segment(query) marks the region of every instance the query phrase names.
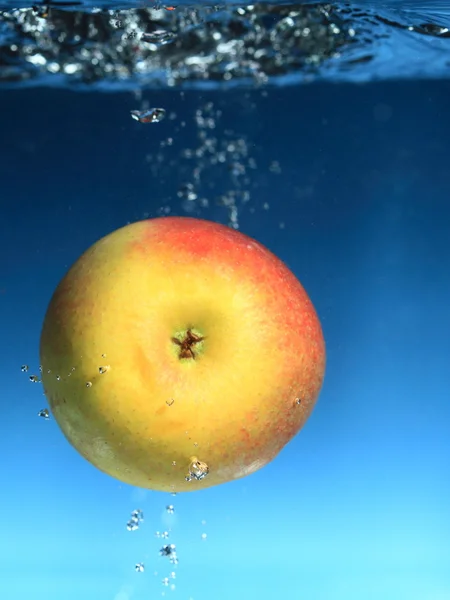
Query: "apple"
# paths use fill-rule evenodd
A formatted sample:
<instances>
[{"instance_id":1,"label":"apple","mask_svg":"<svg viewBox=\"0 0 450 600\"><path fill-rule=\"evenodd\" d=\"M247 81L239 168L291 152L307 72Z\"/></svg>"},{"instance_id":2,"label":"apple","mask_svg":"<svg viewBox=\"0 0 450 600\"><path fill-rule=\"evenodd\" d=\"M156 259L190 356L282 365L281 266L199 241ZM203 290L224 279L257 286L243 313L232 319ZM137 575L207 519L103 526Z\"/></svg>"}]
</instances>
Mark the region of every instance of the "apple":
<instances>
[{"instance_id":1,"label":"apple","mask_svg":"<svg viewBox=\"0 0 450 600\"><path fill-rule=\"evenodd\" d=\"M266 465L296 435L312 411L322 385L325 366L325 345L318 317L305 290L287 266L260 243L235 230L214 222L184 217L164 217L133 223L105 236L84 253L63 278L52 297L43 324L40 343L42 380L51 411L68 441L93 465L119 480L138 487L175 492L197 490L244 477Z\"/></svg>"}]
</instances>

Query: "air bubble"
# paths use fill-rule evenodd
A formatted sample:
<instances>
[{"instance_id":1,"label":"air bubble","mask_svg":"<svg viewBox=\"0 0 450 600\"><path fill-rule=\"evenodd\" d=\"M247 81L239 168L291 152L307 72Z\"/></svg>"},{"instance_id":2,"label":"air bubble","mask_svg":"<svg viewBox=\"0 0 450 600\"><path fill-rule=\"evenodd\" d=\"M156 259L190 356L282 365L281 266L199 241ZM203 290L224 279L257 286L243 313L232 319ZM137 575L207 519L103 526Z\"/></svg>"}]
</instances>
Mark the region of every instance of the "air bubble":
<instances>
[{"instance_id":1,"label":"air bubble","mask_svg":"<svg viewBox=\"0 0 450 600\"><path fill-rule=\"evenodd\" d=\"M103 374L107 372L108 371L110 367L108 366L103 366L99 367L99 374Z\"/></svg>"},{"instance_id":2,"label":"air bubble","mask_svg":"<svg viewBox=\"0 0 450 600\"><path fill-rule=\"evenodd\" d=\"M50 418L49 411L46 407L45 409L41 409L38 413L38 416L47 420Z\"/></svg>"},{"instance_id":3,"label":"air bubble","mask_svg":"<svg viewBox=\"0 0 450 600\"><path fill-rule=\"evenodd\" d=\"M168 539L169 535L169 532L167 531L160 532L158 531L154 533L157 538Z\"/></svg>"},{"instance_id":4,"label":"air bubble","mask_svg":"<svg viewBox=\"0 0 450 600\"><path fill-rule=\"evenodd\" d=\"M142 123L157 123L164 119L166 112L164 108L152 108L147 110L134 110L130 111L132 118Z\"/></svg>"},{"instance_id":5,"label":"air bubble","mask_svg":"<svg viewBox=\"0 0 450 600\"><path fill-rule=\"evenodd\" d=\"M189 471L185 478L186 481L190 481L194 479L197 480L201 480L205 478L209 473L209 469L208 465L204 462L199 460L195 457L192 457L192 460L189 466Z\"/></svg>"},{"instance_id":6,"label":"air bubble","mask_svg":"<svg viewBox=\"0 0 450 600\"><path fill-rule=\"evenodd\" d=\"M167 507L166 505L166 509L167 513L172 514L174 513L174 506L172 505L168 505Z\"/></svg>"},{"instance_id":7,"label":"air bubble","mask_svg":"<svg viewBox=\"0 0 450 600\"><path fill-rule=\"evenodd\" d=\"M173 544L165 544L160 550L160 554L161 556L170 557L176 556L176 546Z\"/></svg>"},{"instance_id":8,"label":"air bubble","mask_svg":"<svg viewBox=\"0 0 450 600\"><path fill-rule=\"evenodd\" d=\"M138 529L140 524L144 519L144 515L142 511L143 510L137 509L133 511L132 511L130 520L128 521L126 526L128 531L134 531Z\"/></svg>"},{"instance_id":9,"label":"air bubble","mask_svg":"<svg viewBox=\"0 0 450 600\"><path fill-rule=\"evenodd\" d=\"M271 171L273 173L279 174L282 172L280 164L278 161L275 160L271 162L271 163L269 166L269 171Z\"/></svg>"},{"instance_id":10,"label":"air bubble","mask_svg":"<svg viewBox=\"0 0 450 600\"><path fill-rule=\"evenodd\" d=\"M169 556L173 554L176 550L176 548L175 544L166 544L168 545L164 545L160 550L160 554L163 556Z\"/></svg>"},{"instance_id":11,"label":"air bubble","mask_svg":"<svg viewBox=\"0 0 450 600\"><path fill-rule=\"evenodd\" d=\"M21 371L23 372L27 372L29 370L29 366L27 365L22 365L21 367Z\"/></svg>"},{"instance_id":12,"label":"air bubble","mask_svg":"<svg viewBox=\"0 0 450 600\"><path fill-rule=\"evenodd\" d=\"M138 572L144 572L145 568L143 563L137 563L135 566L135 571Z\"/></svg>"},{"instance_id":13,"label":"air bubble","mask_svg":"<svg viewBox=\"0 0 450 600\"><path fill-rule=\"evenodd\" d=\"M92 386L92 382L88 381L89 382L85 382L87 383L85 384L87 388L91 388Z\"/></svg>"},{"instance_id":14,"label":"air bubble","mask_svg":"<svg viewBox=\"0 0 450 600\"><path fill-rule=\"evenodd\" d=\"M141 36L141 40L148 43L152 44L157 47L164 45L171 42L176 38L176 34L172 32L165 30L159 29L152 32L144 33Z\"/></svg>"},{"instance_id":15,"label":"air bubble","mask_svg":"<svg viewBox=\"0 0 450 600\"><path fill-rule=\"evenodd\" d=\"M180 198L191 202L197 200L197 194L195 191L194 185L191 183L184 183L179 189L177 193L178 197Z\"/></svg>"},{"instance_id":16,"label":"air bubble","mask_svg":"<svg viewBox=\"0 0 450 600\"><path fill-rule=\"evenodd\" d=\"M142 510L140 509L135 509L131 514L131 518L140 521L138 522L142 522L144 519L144 514Z\"/></svg>"}]
</instances>

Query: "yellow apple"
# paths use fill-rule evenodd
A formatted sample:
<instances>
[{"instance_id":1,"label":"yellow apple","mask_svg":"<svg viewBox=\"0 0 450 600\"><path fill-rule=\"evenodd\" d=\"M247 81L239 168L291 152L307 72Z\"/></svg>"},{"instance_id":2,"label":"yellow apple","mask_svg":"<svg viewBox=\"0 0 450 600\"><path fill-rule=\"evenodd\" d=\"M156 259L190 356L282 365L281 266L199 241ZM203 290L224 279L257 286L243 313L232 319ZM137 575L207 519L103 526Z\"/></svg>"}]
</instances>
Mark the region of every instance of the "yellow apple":
<instances>
[{"instance_id":1,"label":"yellow apple","mask_svg":"<svg viewBox=\"0 0 450 600\"><path fill-rule=\"evenodd\" d=\"M99 240L79 258L61 281L50 302L43 325L40 346L43 385L52 413L67 439L90 463L121 481L144 488L174 492L197 490L246 476L267 464L295 436L311 413L322 384L325 365L325 346L318 317L303 287L285 264L258 242L237 231L214 222L184 217L167 217L138 222L122 228Z\"/></svg>"}]
</instances>

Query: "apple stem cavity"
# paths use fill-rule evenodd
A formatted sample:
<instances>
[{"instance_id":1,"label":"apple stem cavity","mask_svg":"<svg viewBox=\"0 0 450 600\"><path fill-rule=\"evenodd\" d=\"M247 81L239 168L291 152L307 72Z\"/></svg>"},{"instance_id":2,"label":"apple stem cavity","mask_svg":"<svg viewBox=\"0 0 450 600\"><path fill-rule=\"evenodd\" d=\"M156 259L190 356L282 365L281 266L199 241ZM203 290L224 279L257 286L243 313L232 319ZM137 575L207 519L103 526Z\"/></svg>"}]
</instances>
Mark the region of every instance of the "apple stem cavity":
<instances>
[{"instance_id":1,"label":"apple stem cavity","mask_svg":"<svg viewBox=\"0 0 450 600\"><path fill-rule=\"evenodd\" d=\"M179 334L175 337L171 338L173 343L179 347L179 353L178 355L179 359L195 359L198 354L198 351L201 350L202 345L201 343L205 338L199 334L195 332L189 327L186 331ZM196 344L200 344L200 346L196 348Z\"/></svg>"}]
</instances>

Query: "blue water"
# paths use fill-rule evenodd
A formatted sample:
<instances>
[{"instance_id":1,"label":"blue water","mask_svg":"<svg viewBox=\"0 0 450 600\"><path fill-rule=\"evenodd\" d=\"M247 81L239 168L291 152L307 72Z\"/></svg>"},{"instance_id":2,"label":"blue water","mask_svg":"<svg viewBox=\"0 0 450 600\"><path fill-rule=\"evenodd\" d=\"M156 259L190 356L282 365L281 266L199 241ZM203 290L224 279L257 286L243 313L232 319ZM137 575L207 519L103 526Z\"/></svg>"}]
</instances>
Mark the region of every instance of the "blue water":
<instances>
[{"instance_id":1,"label":"blue water","mask_svg":"<svg viewBox=\"0 0 450 600\"><path fill-rule=\"evenodd\" d=\"M308 3L264 2L247 5L224 2L214 5L182 1L171 6L162 0L124 0L99 7L91 0L43 0L30 8L27 0L0 0L0 86L13 89L51 87L96 91L152 90L164 88L226 89L240 87L297 85L314 82L341 82L365 83L374 81L448 79L450 72L450 8L444 0L400 0Z\"/></svg>"},{"instance_id":2,"label":"blue water","mask_svg":"<svg viewBox=\"0 0 450 600\"><path fill-rule=\"evenodd\" d=\"M5 600L224 600L271 599L344 600L450 600L450 344L450 257L449 82L411 81L355 85L315 85L252 91L145 91L143 99L176 115L156 124L142 125L129 117L138 104L132 94L83 94L45 89L0 92L0 328L2 427L0 439L2 474L0 556L0 597ZM307 289L323 325L328 357L325 383L316 408L303 430L270 465L248 478L197 493L176 495L133 489L95 470L66 442L54 420L37 417L46 404L40 384L28 380L39 369L38 342L45 309L56 284L81 253L101 236L131 221L167 213L188 214L230 223L264 243L289 265ZM215 114L215 128L207 134L221 148L240 139L245 148L235 162L245 166L245 174L229 163L213 165L208 157L188 159L185 150L200 148L198 109ZM200 164L202 175L197 201L189 203L183 195L182 184L194 182L194 168ZM174 566L158 552L165 543L175 543L180 564ZM143 509L144 521L136 532L125 529L132 510ZM215 201L237 190L241 193L234 212ZM135 572L136 563L145 563L145 572ZM169 530L168 541L154 534ZM164 509L173 503L173 515Z\"/></svg>"}]
</instances>

